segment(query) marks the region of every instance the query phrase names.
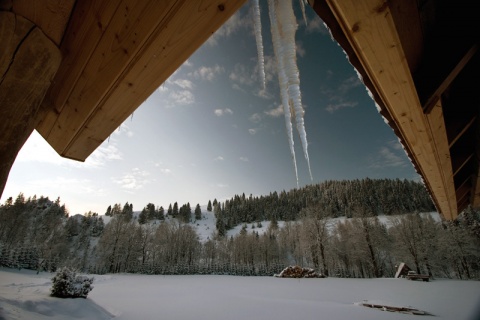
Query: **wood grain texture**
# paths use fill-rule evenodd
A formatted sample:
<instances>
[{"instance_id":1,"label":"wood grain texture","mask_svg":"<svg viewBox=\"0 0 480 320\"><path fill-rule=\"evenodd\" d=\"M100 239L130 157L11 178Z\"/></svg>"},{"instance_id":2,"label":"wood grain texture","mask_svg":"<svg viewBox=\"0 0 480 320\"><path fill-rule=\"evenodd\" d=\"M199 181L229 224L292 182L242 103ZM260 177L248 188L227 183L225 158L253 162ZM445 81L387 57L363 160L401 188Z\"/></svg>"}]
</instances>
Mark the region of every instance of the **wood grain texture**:
<instances>
[{"instance_id":1,"label":"wood grain texture","mask_svg":"<svg viewBox=\"0 0 480 320\"><path fill-rule=\"evenodd\" d=\"M435 141L428 120L424 114L414 85L409 66L398 35L387 2L382 0L367 0L363 1L345 0L327 0L338 22L348 38L356 54L373 83L375 88L398 127L399 134L412 152L412 156L433 195L437 208L444 216L453 218L457 216L455 195L450 193L451 189L442 172L442 163L444 156L438 154L444 147L435 145Z\"/></svg>"},{"instance_id":2,"label":"wood grain texture","mask_svg":"<svg viewBox=\"0 0 480 320\"><path fill-rule=\"evenodd\" d=\"M75 0L44 0L40 1L36 0L0 0L0 8L3 10L8 10L29 20L30 21L43 31L44 34L48 37L58 46L60 45L65 29L69 20L70 14L75 3Z\"/></svg>"},{"instance_id":3,"label":"wood grain texture","mask_svg":"<svg viewBox=\"0 0 480 320\"><path fill-rule=\"evenodd\" d=\"M27 20L10 12L0 12L0 41L7 48L15 48L6 50L1 56L0 64L3 71L0 80L0 127L0 180L0 196L3 191L10 169L19 151L33 130L38 110L48 88L60 64L61 58L60 50L56 46L42 31Z\"/></svg>"},{"instance_id":4,"label":"wood grain texture","mask_svg":"<svg viewBox=\"0 0 480 320\"><path fill-rule=\"evenodd\" d=\"M225 1L217 0L190 1L186 0L154 1L144 1L124 0L119 4L90 54L70 51L65 54L76 54L77 58L70 67L80 71L71 76L77 78L71 81L72 87L65 89L61 84L70 81L68 71L59 70L63 77L55 80L56 91L52 90L47 101L55 101L60 94L68 93L66 98L58 99L62 103L55 103L56 112L51 112L39 125L37 129L61 156L83 161L156 89L246 1L244 0ZM78 22L77 35L92 26L96 21ZM82 66L75 66L76 61L81 61ZM78 19L76 11L71 18ZM70 25L77 25L73 19ZM89 46L89 39L84 40Z\"/></svg>"}]
</instances>

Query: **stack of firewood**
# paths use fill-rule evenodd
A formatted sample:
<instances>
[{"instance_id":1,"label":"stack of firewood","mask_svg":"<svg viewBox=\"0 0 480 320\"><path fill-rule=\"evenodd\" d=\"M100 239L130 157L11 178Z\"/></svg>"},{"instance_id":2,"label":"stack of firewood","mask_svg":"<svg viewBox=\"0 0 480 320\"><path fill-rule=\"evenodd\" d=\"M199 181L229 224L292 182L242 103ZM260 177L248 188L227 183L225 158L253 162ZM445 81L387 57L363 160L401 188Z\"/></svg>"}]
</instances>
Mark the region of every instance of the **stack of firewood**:
<instances>
[{"instance_id":1,"label":"stack of firewood","mask_svg":"<svg viewBox=\"0 0 480 320\"><path fill-rule=\"evenodd\" d=\"M299 266L289 266L282 270L280 274L275 274L275 277L288 278L324 278L325 276L321 274L315 272L315 270L311 268L303 268Z\"/></svg>"}]
</instances>

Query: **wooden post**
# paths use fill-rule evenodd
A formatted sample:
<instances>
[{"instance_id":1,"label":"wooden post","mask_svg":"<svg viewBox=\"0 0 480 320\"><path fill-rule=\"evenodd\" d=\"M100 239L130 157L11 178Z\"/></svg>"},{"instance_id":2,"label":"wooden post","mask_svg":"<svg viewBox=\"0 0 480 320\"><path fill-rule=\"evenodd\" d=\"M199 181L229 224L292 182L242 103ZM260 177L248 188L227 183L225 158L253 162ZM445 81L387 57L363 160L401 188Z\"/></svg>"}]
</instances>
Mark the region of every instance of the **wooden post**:
<instances>
[{"instance_id":1,"label":"wooden post","mask_svg":"<svg viewBox=\"0 0 480 320\"><path fill-rule=\"evenodd\" d=\"M28 20L11 12L0 11L0 41L2 49L0 51L0 197L2 194L11 168L18 153L34 129L37 114L43 99L61 62L61 53L57 47L41 30Z\"/></svg>"}]
</instances>

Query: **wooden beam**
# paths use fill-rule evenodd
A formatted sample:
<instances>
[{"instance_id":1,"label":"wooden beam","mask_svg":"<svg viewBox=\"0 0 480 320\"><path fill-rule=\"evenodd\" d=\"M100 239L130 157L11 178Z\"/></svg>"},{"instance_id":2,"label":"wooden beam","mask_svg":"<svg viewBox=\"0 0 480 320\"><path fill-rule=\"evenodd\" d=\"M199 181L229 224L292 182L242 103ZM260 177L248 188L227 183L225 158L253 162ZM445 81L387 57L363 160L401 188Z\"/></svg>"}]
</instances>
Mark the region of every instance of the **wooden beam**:
<instances>
[{"instance_id":1,"label":"wooden beam","mask_svg":"<svg viewBox=\"0 0 480 320\"><path fill-rule=\"evenodd\" d=\"M447 136L450 137L449 147L451 148L472 126L473 124L477 122L477 116L475 115L466 123L467 124L458 122L454 123L450 123L449 127L447 131Z\"/></svg>"},{"instance_id":2,"label":"wooden beam","mask_svg":"<svg viewBox=\"0 0 480 320\"><path fill-rule=\"evenodd\" d=\"M61 156L83 161L156 89L246 1L238 0L225 2L221 0L207 0L199 1L179 0L161 1L151 0L145 1L125 0L114 12L98 43L90 53L70 52L79 56L83 66L78 66L81 72L74 75L73 88L64 91L59 84L58 93L67 92L64 106L56 107L58 114L50 113L39 125L37 129ZM92 23L96 25L97 21L77 22L73 20L72 24L77 25L77 32L84 32L92 27ZM51 100L55 100L57 92L51 92ZM62 74L68 78L68 74L62 70ZM77 12L71 19L77 19ZM82 54L90 54L86 59ZM84 40L87 44L91 40Z\"/></svg>"},{"instance_id":3,"label":"wooden beam","mask_svg":"<svg viewBox=\"0 0 480 320\"><path fill-rule=\"evenodd\" d=\"M71 12L75 3L75 0L44 0L40 1L32 0L0 0L0 9L7 11L11 11L16 14L22 16L35 24L49 38L58 46L60 45L64 32L70 17Z\"/></svg>"},{"instance_id":4,"label":"wooden beam","mask_svg":"<svg viewBox=\"0 0 480 320\"><path fill-rule=\"evenodd\" d=\"M3 46L0 52L0 119L0 169L0 196L2 195L11 167L19 151L34 129L36 116L46 92L61 61L60 51L52 41L38 28L29 21L10 12L0 11L0 42Z\"/></svg>"},{"instance_id":5,"label":"wooden beam","mask_svg":"<svg viewBox=\"0 0 480 320\"><path fill-rule=\"evenodd\" d=\"M431 54L427 55L415 76L415 82L422 107L425 113L429 113L441 96L476 53L478 49L478 43L463 45L465 44L458 44L442 43L441 46L435 49L430 49ZM448 46L448 50L442 50L443 46Z\"/></svg>"},{"instance_id":6,"label":"wooden beam","mask_svg":"<svg viewBox=\"0 0 480 320\"><path fill-rule=\"evenodd\" d=\"M453 184L453 175L443 173L445 158L449 155L442 153L448 146L445 129L436 116L429 119L424 115L408 65L387 2L380 0L367 0L363 1L345 0L326 0L328 4L371 80L398 128L400 136L412 153L413 158L433 195L438 210L448 219L454 219L457 215L457 208ZM435 138L432 131L442 134ZM434 145L439 141L443 145Z\"/></svg>"},{"instance_id":7,"label":"wooden beam","mask_svg":"<svg viewBox=\"0 0 480 320\"><path fill-rule=\"evenodd\" d=\"M456 176L469 161L472 160L473 156L473 154L472 153L468 154L469 153L466 153L458 155L452 159L453 175Z\"/></svg>"}]
</instances>

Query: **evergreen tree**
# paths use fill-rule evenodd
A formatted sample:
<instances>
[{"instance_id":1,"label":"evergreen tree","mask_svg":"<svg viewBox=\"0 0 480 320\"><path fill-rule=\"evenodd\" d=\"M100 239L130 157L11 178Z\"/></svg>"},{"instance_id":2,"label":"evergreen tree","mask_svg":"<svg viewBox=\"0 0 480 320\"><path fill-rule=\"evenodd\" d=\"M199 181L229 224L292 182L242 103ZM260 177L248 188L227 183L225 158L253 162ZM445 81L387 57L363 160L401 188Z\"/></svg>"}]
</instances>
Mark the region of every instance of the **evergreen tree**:
<instances>
[{"instance_id":1,"label":"evergreen tree","mask_svg":"<svg viewBox=\"0 0 480 320\"><path fill-rule=\"evenodd\" d=\"M179 212L178 204L176 201L173 206L172 215L173 217L177 217L177 216Z\"/></svg>"},{"instance_id":2,"label":"evergreen tree","mask_svg":"<svg viewBox=\"0 0 480 320\"><path fill-rule=\"evenodd\" d=\"M138 217L138 223L141 224L145 224L147 222L148 218L148 214L146 208L143 208L141 212Z\"/></svg>"},{"instance_id":3,"label":"evergreen tree","mask_svg":"<svg viewBox=\"0 0 480 320\"><path fill-rule=\"evenodd\" d=\"M165 219L164 212L165 211L163 207L164 206L160 206L157 211L157 219L159 220L163 220Z\"/></svg>"},{"instance_id":4,"label":"evergreen tree","mask_svg":"<svg viewBox=\"0 0 480 320\"><path fill-rule=\"evenodd\" d=\"M111 205L109 205L105 214L105 216L112 216L112 209Z\"/></svg>"},{"instance_id":5,"label":"evergreen tree","mask_svg":"<svg viewBox=\"0 0 480 320\"><path fill-rule=\"evenodd\" d=\"M127 202L126 202L123 208L121 213L124 217L125 221L130 221L133 217L133 206Z\"/></svg>"},{"instance_id":6,"label":"evergreen tree","mask_svg":"<svg viewBox=\"0 0 480 320\"><path fill-rule=\"evenodd\" d=\"M207 211L211 212L212 210L212 204L210 200L209 199L207 207Z\"/></svg>"},{"instance_id":7,"label":"evergreen tree","mask_svg":"<svg viewBox=\"0 0 480 320\"><path fill-rule=\"evenodd\" d=\"M201 208L199 204L197 204L195 208L194 215L195 213L195 218L196 220L200 220L202 219L202 215Z\"/></svg>"},{"instance_id":8,"label":"evergreen tree","mask_svg":"<svg viewBox=\"0 0 480 320\"><path fill-rule=\"evenodd\" d=\"M172 216L173 213L172 204L171 205L170 203L167 211L167 215Z\"/></svg>"}]
</instances>

